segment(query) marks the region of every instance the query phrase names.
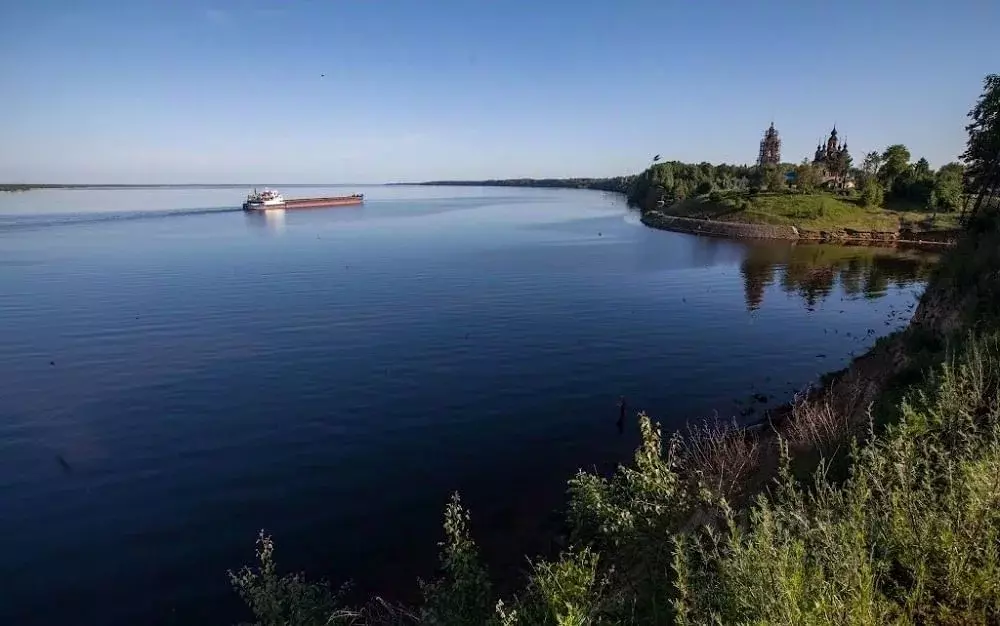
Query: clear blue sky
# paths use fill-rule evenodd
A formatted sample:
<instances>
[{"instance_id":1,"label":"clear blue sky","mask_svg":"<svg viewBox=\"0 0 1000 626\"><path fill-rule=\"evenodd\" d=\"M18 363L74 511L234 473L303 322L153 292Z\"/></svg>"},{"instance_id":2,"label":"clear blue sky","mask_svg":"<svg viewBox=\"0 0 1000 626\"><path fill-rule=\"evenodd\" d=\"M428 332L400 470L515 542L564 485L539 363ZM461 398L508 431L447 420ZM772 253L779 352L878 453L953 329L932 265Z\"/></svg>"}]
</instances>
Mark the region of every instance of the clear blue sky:
<instances>
[{"instance_id":1,"label":"clear blue sky","mask_svg":"<svg viewBox=\"0 0 1000 626\"><path fill-rule=\"evenodd\" d=\"M964 144L965 115L980 91L984 74L1000 71L1000 3L995 0L735 1L610 0L605 2L438 0L218 0L210 3L179 0L39 0L5 3L0 29L1 122L0 181L71 182L372 182L459 178L617 175L639 171L654 153L682 161L753 162L761 133L773 118L782 136L784 161L805 158L835 122L858 162L863 152L900 141L936 166L954 159Z\"/></svg>"}]
</instances>

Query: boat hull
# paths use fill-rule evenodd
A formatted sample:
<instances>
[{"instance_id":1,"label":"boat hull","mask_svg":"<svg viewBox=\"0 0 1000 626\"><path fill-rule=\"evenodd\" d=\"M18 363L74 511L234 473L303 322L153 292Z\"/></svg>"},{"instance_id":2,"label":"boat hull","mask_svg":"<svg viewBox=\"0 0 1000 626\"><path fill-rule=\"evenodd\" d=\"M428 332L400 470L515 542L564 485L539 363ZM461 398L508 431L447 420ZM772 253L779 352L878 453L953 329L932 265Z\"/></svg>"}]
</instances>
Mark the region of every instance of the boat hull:
<instances>
[{"instance_id":1,"label":"boat hull","mask_svg":"<svg viewBox=\"0 0 1000 626\"><path fill-rule=\"evenodd\" d=\"M242 208L247 211L260 211L294 209L321 208L328 207L358 205L363 204L364 200L364 195L360 195L313 198L288 199L279 204L264 204L245 202Z\"/></svg>"}]
</instances>

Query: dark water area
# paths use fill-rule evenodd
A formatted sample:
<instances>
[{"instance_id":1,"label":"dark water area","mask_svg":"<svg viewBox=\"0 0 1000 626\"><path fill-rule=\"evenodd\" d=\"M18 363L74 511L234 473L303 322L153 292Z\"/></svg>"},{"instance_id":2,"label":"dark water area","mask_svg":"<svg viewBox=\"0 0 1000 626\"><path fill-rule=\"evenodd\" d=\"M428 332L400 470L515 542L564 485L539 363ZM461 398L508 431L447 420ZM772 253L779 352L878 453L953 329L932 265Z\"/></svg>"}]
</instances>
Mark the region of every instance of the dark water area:
<instances>
[{"instance_id":1,"label":"dark water area","mask_svg":"<svg viewBox=\"0 0 1000 626\"><path fill-rule=\"evenodd\" d=\"M617 196L591 191L396 186L359 188L369 198L365 206L250 216L237 211L242 189L46 190L0 195L0 611L1 623L146 624L231 623L246 617L225 573L253 560L255 535L262 527L275 537L279 566L339 582L352 578L357 592L411 598L417 576L432 576L444 505L455 489L472 511L472 532L495 570L509 574L549 547L554 511L564 503L566 480L579 468L609 468L630 458L637 441L634 412L645 410L670 429L712 412L749 421L907 322L936 257L923 252L720 240L645 229ZM630 405L623 434L616 429L618 396ZM289 196L319 195L330 190L295 190Z\"/></svg>"}]
</instances>

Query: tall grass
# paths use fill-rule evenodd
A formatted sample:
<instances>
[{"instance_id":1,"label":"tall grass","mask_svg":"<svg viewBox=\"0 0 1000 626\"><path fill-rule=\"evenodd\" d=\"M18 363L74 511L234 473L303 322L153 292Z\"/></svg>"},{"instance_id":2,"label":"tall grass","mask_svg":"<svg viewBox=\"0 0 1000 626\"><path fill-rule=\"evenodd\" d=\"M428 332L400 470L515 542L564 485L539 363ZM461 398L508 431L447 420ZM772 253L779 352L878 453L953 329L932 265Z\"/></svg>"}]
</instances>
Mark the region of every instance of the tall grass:
<instances>
[{"instance_id":1,"label":"tall grass","mask_svg":"<svg viewBox=\"0 0 1000 626\"><path fill-rule=\"evenodd\" d=\"M680 535L675 562L679 615L695 623L832 624L996 623L1000 618L1000 402L1000 334L967 339L951 360L904 404L902 420L863 448L855 447L850 476L842 485L833 484L818 470L813 484L804 489L787 474L772 497L760 497L743 525L729 511L725 531L719 535L708 529Z\"/></svg>"}]
</instances>

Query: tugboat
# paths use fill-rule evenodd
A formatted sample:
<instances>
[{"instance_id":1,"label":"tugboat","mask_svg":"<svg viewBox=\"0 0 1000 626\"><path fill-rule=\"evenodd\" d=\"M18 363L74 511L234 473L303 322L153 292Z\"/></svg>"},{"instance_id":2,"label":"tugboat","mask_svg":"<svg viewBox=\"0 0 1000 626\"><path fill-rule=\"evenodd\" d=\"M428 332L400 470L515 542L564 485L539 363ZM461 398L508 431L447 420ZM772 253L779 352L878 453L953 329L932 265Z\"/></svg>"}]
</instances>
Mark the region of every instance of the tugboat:
<instances>
[{"instance_id":1,"label":"tugboat","mask_svg":"<svg viewBox=\"0 0 1000 626\"><path fill-rule=\"evenodd\" d=\"M364 194L356 194L345 196L291 199L286 200L282 195L275 190L266 188L259 192L255 190L249 193L243 205L243 211L259 211L304 208L315 208L337 206L358 205L364 202Z\"/></svg>"}]
</instances>

